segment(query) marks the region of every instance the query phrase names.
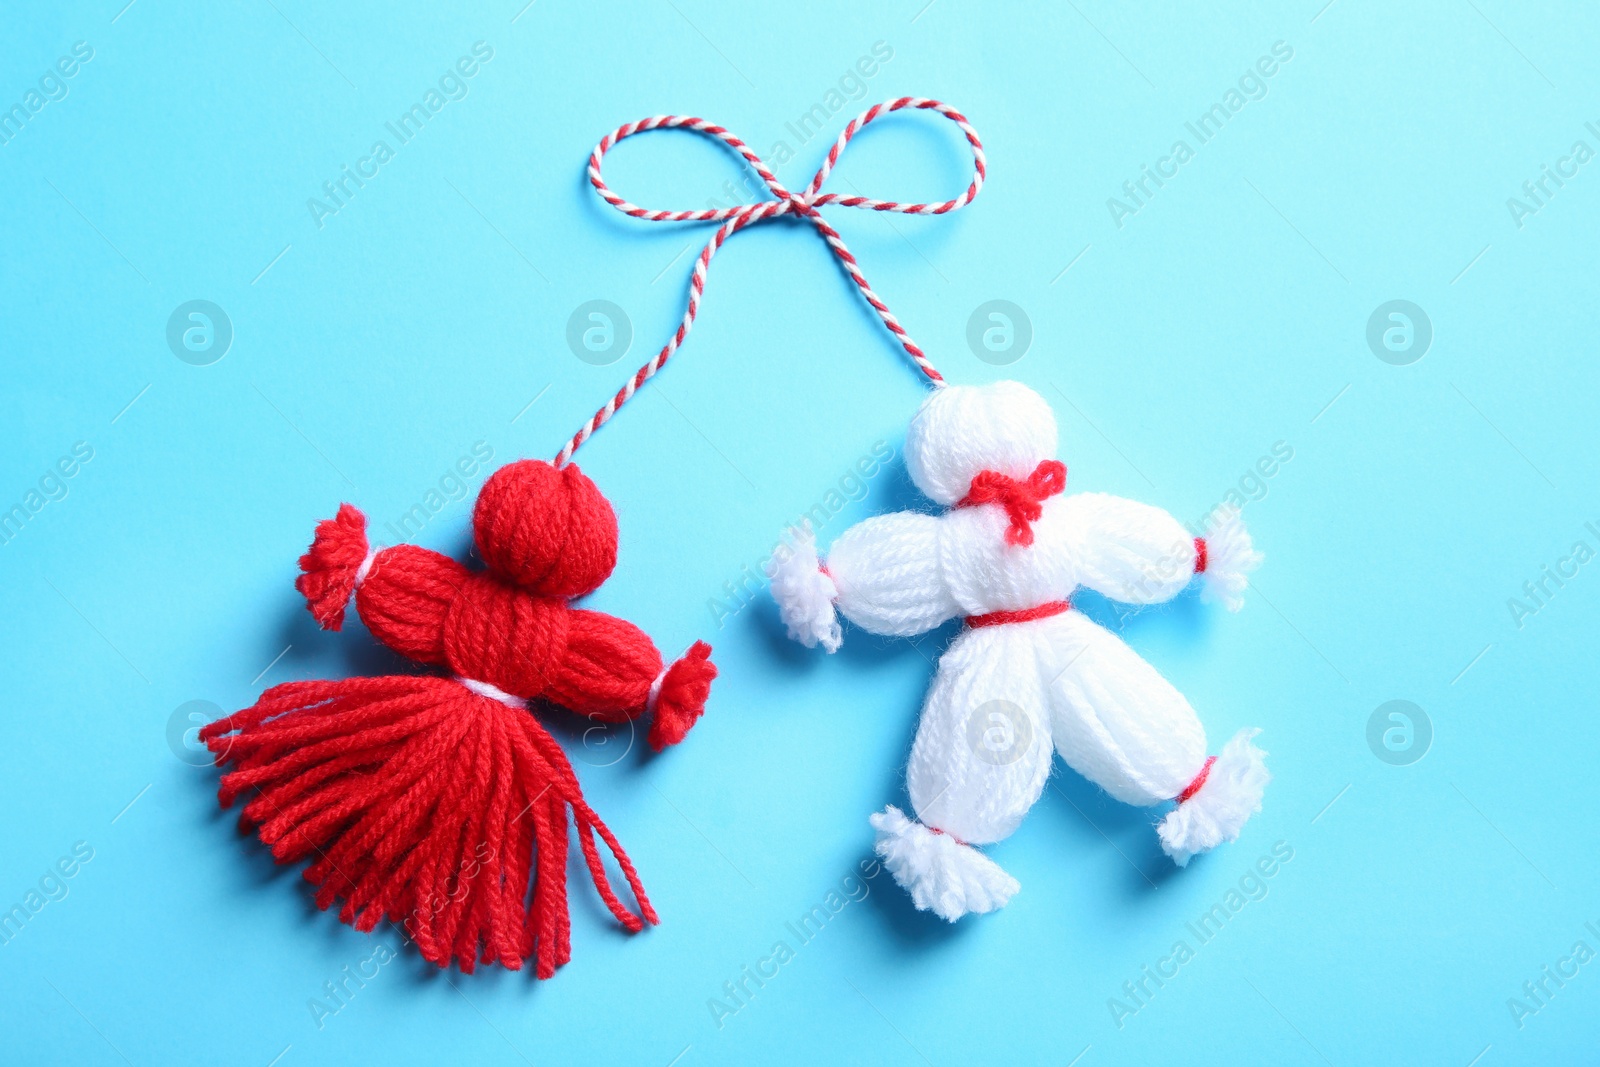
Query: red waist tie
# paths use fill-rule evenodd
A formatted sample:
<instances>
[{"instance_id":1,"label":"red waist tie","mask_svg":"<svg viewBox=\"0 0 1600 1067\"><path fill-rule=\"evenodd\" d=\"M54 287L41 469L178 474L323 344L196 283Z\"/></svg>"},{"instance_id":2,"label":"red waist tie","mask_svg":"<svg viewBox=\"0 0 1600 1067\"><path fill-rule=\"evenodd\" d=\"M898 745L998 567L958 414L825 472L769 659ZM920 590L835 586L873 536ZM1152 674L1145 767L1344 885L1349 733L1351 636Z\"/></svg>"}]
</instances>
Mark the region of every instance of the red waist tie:
<instances>
[{"instance_id":1,"label":"red waist tie","mask_svg":"<svg viewBox=\"0 0 1600 1067\"><path fill-rule=\"evenodd\" d=\"M969 627L976 628L1032 621L1055 616L1070 610L1071 605L1069 600L1057 600L1026 609L1007 611L999 611L967 617L965 621Z\"/></svg>"}]
</instances>

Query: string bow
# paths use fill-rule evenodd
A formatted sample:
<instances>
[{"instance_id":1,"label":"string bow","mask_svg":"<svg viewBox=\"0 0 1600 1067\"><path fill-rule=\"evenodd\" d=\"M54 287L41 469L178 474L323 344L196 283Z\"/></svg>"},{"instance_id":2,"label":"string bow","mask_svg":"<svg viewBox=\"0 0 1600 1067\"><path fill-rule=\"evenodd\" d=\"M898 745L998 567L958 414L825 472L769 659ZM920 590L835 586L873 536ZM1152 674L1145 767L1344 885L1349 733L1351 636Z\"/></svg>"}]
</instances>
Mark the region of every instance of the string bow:
<instances>
[{"instance_id":1,"label":"string bow","mask_svg":"<svg viewBox=\"0 0 1600 1067\"><path fill-rule=\"evenodd\" d=\"M1064 491L1067 478L1067 468L1060 460L1046 460L1039 463L1026 479L1018 479L994 470L984 470L973 478L966 496L956 503L955 507L967 507L993 503L1001 505L1010 521L1005 537L1007 545L1030 546L1034 540L1032 526L1042 515L1043 501Z\"/></svg>"},{"instance_id":2,"label":"string bow","mask_svg":"<svg viewBox=\"0 0 1600 1067\"><path fill-rule=\"evenodd\" d=\"M788 216L804 218L816 228L871 307L933 386L944 386L944 379L867 281L841 236L816 209L831 205L918 215L941 215L965 206L977 196L986 178L986 161L980 137L962 114L944 103L927 98L903 97L874 105L850 122L833 145L824 162L809 184L799 193L787 189L747 144L724 128L700 118L668 115L656 116L623 125L602 139L591 154L588 169L589 180L604 201L631 217L654 222L718 221L722 223L698 256L692 273L686 311L677 329L658 354L640 368L608 402L568 442L554 460L556 467L566 463L576 449L666 363L687 337L697 314L709 263L724 241L746 226ZM952 121L961 129L972 151L975 172L966 190L954 199L942 202L906 204L820 191L848 142L870 122L904 108L932 111ZM682 128L713 136L736 151L764 181L773 198L752 204L688 211L661 211L634 205L612 191L604 181L601 168L605 154L627 136L662 128Z\"/></svg>"}]
</instances>

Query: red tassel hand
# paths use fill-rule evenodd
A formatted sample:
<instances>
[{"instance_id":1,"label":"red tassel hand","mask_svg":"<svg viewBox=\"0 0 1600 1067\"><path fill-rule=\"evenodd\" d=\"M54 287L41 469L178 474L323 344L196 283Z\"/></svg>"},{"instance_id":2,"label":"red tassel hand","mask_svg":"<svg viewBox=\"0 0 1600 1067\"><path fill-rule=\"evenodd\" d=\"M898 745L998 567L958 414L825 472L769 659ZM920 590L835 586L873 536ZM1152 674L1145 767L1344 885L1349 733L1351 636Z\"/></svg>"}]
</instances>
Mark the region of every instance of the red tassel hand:
<instances>
[{"instance_id":1,"label":"red tassel hand","mask_svg":"<svg viewBox=\"0 0 1600 1067\"><path fill-rule=\"evenodd\" d=\"M631 932L658 921L629 859L588 804L562 748L526 709L538 701L611 723L653 712L649 741L655 750L679 742L703 711L715 670L703 641L668 668L648 636L620 618L570 607L568 600L598 588L616 564L617 528L611 506L579 469L523 460L496 471L481 492L473 515L477 547L489 569L476 573L437 553L404 544L369 554L361 512L348 505L319 526L296 585L321 625L338 630L352 589L362 620L382 643L417 662L444 667L455 677L407 676L290 683L268 689L254 706L207 726L200 736L231 770L223 776L218 798L224 806L249 793L241 818L284 863L315 857L303 875L316 886L320 908L341 900L340 920L367 931L384 919L400 923L428 961L470 972L480 960L516 969L531 956L542 979L571 957L565 878L570 817L595 887L617 920ZM605 873L595 836L613 853L639 906L637 915L619 900Z\"/></svg>"}]
</instances>

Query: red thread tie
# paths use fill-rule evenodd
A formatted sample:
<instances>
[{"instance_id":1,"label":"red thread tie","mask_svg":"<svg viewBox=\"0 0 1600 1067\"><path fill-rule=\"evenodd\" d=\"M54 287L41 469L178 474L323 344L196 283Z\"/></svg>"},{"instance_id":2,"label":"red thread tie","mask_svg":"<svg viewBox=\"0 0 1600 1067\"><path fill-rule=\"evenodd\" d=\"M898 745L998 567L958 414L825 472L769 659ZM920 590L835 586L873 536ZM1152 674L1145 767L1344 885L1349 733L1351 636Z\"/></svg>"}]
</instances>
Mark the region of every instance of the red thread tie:
<instances>
[{"instance_id":1,"label":"red thread tie","mask_svg":"<svg viewBox=\"0 0 1600 1067\"><path fill-rule=\"evenodd\" d=\"M1031 608L1011 611L998 611L965 618L966 624L972 628L979 628L1032 621L1052 617L1070 610L1071 605L1069 600L1060 600L1045 603Z\"/></svg>"},{"instance_id":2,"label":"red thread tie","mask_svg":"<svg viewBox=\"0 0 1600 1067\"><path fill-rule=\"evenodd\" d=\"M1010 520L1005 539L1008 545L1029 546L1035 541L1031 525L1041 517L1043 500L1064 491L1068 470L1060 460L1045 460L1040 463L1026 479L1017 479L993 470L982 471L972 480L968 494L954 505L959 508L995 503L1004 508Z\"/></svg>"},{"instance_id":3,"label":"red thread tie","mask_svg":"<svg viewBox=\"0 0 1600 1067\"><path fill-rule=\"evenodd\" d=\"M641 367L607 403L595 413L562 449L553 462L559 467L650 378L654 376L683 343L696 318L710 260L728 237L749 225L790 215L806 219L816 228L874 311L933 385L943 386L943 378L870 285L838 232L815 209L831 205L922 215L940 215L963 207L977 196L986 177L986 162L981 140L963 115L947 105L932 99L904 97L874 105L850 122L830 150L821 168L801 193L790 192L749 146L724 128L700 118L662 115L623 125L600 141L589 159L588 180L606 202L629 216L655 222L714 221L723 222L696 259L691 278L686 311L677 329L657 355ZM961 129L973 153L974 175L966 190L955 199L937 203L906 204L819 191L848 143L866 125L883 116L905 108L931 110L951 120ZM612 192L601 177L603 156L619 141L635 134L661 128L683 128L710 135L737 151L767 185L774 198L749 205L693 211L660 211L637 206Z\"/></svg>"},{"instance_id":4,"label":"red thread tie","mask_svg":"<svg viewBox=\"0 0 1600 1067\"><path fill-rule=\"evenodd\" d=\"M1186 788L1175 798L1175 802L1180 805L1193 797L1204 785L1217 758L1213 755L1208 757L1200 771Z\"/></svg>"},{"instance_id":5,"label":"red thread tie","mask_svg":"<svg viewBox=\"0 0 1600 1067\"><path fill-rule=\"evenodd\" d=\"M1206 539L1202 537L1195 537L1194 542L1196 556L1194 572L1200 574L1206 571L1208 563L1208 551Z\"/></svg>"}]
</instances>

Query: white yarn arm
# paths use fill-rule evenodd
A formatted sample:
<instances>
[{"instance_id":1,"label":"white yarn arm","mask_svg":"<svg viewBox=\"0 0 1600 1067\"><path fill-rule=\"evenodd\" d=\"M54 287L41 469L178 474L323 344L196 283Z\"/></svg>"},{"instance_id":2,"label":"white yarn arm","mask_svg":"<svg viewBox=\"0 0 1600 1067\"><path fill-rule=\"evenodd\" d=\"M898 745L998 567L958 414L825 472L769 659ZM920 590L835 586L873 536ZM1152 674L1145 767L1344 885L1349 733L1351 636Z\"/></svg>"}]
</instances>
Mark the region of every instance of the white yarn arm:
<instances>
[{"instance_id":1,"label":"white yarn arm","mask_svg":"<svg viewBox=\"0 0 1600 1067\"><path fill-rule=\"evenodd\" d=\"M1127 603L1146 604L1168 600L1183 590L1194 576L1197 552L1193 537L1171 514L1151 505L1100 493L1082 493L1066 498L1067 527L1078 566L1078 582L1112 599Z\"/></svg>"},{"instance_id":2,"label":"white yarn arm","mask_svg":"<svg viewBox=\"0 0 1600 1067\"><path fill-rule=\"evenodd\" d=\"M941 518L909 511L872 517L848 529L834 544L825 563L838 591L837 604L841 613L855 624L875 634L909 636L930 630L962 613L943 577L938 551Z\"/></svg>"}]
</instances>

